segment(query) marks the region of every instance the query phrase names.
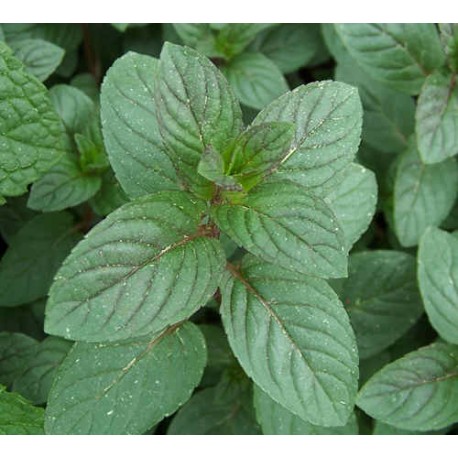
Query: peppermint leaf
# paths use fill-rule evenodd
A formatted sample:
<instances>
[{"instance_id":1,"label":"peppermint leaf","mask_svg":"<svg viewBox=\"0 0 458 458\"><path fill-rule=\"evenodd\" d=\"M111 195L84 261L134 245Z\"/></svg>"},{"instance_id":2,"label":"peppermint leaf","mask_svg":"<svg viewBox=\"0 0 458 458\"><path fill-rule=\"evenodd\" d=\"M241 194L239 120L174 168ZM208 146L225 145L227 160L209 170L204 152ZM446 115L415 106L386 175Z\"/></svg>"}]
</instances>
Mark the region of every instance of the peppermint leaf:
<instances>
[{"instance_id":1,"label":"peppermint leaf","mask_svg":"<svg viewBox=\"0 0 458 458\"><path fill-rule=\"evenodd\" d=\"M35 404L45 404L57 369L65 357L72 346L72 343L56 337L50 336L38 344L34 345L27 354L27 358L24 362L20 376L14 380L13 386L13 390L20 393Z\"/></svg>"},{"instance_id":2,"label":"peppermint leaf","mask_svg":"<svg viewBox=\"0 0 458 458\"><path fill-rule=\"evenodd\" d=\"M72 216L67 213L51 213L36 216L25 224L12 239L9 247L0 262L0 283L2 287L0 291L0 306L14 306L28 303L46 296L56 271L80 237L74 225Z\"/></svg>"},{"instance_id":3,"label":"peppermint leaf","mask_svg":"<svg viewBox=\"0 0 458 458\"><path fill-rule=\"evenodd\" d=\"M421 300L416 282L416 272L415 259L409 254L392 250L375 250L373 251L357 253L351 256L349 260L349 275L338 289L340 297L344 304L349 315L357 339L360 358L366 358L375 355L388 347L404 334L419 318L423 311Z\"/></svg>"},{"instance_id":4,"label":"peppermint leaf","mask_svg":"<svg viewBox=\"0 0 458 458\"><path fill-rule=\"evenodd\" d=\"M343 426L329 427L318 426L303 420L286 409L276 402L259 388L255 386L254 395L254 402L257 416L262 428L263 434L268 435L354 435L358 434L358 426L355 414L351 415L347 424Z\"/></svg>"},{"instance_id":5,"label":"peppermint leaf","mask_svg":"<svg viewBox=\"0 0 458 458\"><path fill-rule=\"evenodd\" d=\"M310 63L321 54L325 54L323 39L320 32L320 28L318 24L280 24L277 26L269 29L259 34L253 43L253 47L274 62L279 69L284 73L291 73Z\"/></svg>"},{"instance_id":6,"label":"peppermint leaf","mask_svg":"<svg viewBox=\"0 0 458 458\"><path fill-rule=\"evenodd\" d=\"M69 134L73 134L78 132L82 132L85 126L92 114L95 108L94 103L89 97L77 88L67 85L60 84L52 87L49 92L50 98L57 112L60 116Z\"/></svg>"},{"instance_id":7,"label":"peppermint leaf","mask_svg":"<svg viewBox=\"0 0 458 458\"><path fill-rule=\"evenodd\" d=\"M322 426L341 426L346 424L353 408L357 385L358 372L356 342L347 316L342 305L333 291L323 280L309 277L266 264L249 257L244 261L240 272L232 268L225 276L221 285L222 299L221 312L224 326L232 349L246 373L271 397L292 413L311 423Z\"/></svg>"},{"instance_id":8,"label":"peppermint leaf","mask_svg":"<svg viewBox=\"0 0 458 458\"><path fill-rule=\"evenodd\" d=\"M159 76L155 94L157 117L161 135L168 153L185 185L201 196L209 197L212 185L194 172L205 149L210 146L221 153L233 138L237 136L241 129L241 113L240 108L227 82L215 66L207 59L192 49L166 43L163 48L159 66Z\"/></svg>"},{"instance_id":9,"label":"peppermint leaf","mask_svg":"<svg viewBox=\"0 0 458 458\"><path fill-rule=\"evenodd\" d=\"M232 381L224 386L225 381L214 387L205 389L195 394L173 419L166 434L175 435L248 435L260 434L259 425L256 423L252 400L252 385L244 379L240 382Z\"/></svg>"},{"instance_id":10,"label":"peppermint leaf","mask_svg":"<svg viewBox=\"0 0 458 458\"><path fill-rule=\"evenodd\" d=\"M114 212L90 231L84 240L76 247L65 261L57 274L49 294L46 312L45 330L49 333L73 340L95 342L120 340L157 332L190 316L211 298L217 287L224 264L224 255L218 242L205 236L199 225L205 209L203 202L193 200L184 193L164 191L126 204Z\"/></svg>"},{"instance_id":11,"label":"peppermint leaf","mask_svg":"<svg viewBox=\"0 0 458 458\"><path fill-rule=\"evenodd\" d=\"M290 149L276 175L279 178L292 181L303 186L314 188L318 188L334 178L337 173L343 169L353 160L359 145L361 132L362 116L362 109L356 88L339 82L324 81L301 86L275 100L259 114L254 121L254 125L270 122L290 122L295 124L296 128L295 136Z\"/></svg>"},{"instance_id":12,"label":"peppermint leaf","mask_svg":"<svg viewBox=\"0 0 458 458\"><path fill-rule=\"evenodd\" d=\"M370 77L358 64L353 58L345 56L339 63L336 68L335 78L340 81L357 86L364 109L364 118L363 122L364 128L362 133L363 139L369 145L382 152L389 153L400 153L407 147L407 140L414 131L415 123L415 104L413 98L390 88Z\"/></svg>"},{"instance_id":13,"label":"peppermint leaf","mask_svg":"<svg viewBox=\"0 0 458 458\"><path fill-rule=\"evenodd\" d=\"M396 234L402 246L408 247L417 245L422 234L429 225L438 226L446 217L452 208L457 195L458 173L457 165L454 159L450 159L437 164L428 165L423 163L418 154L415 144L411 143L408 149L400 159L395 178L394 189L394 222Z\"/></svg>"},{"instance_id":14,"label":"peppermint leaf","mask_svg":"<svg viewBox=\"0 0 458 458\"><path fill-rule=\"evenodd\" d=\"M214 208L214 217L220 229L239 245L260 258L288 269L306 274L328 278L346 276L346 251L343 232L331 209L322 199L291 183L269 183L257 187L238 203L224 204Z\"/></svg>"},{"instance_id":15,"label":"peppermint leaf","mask_svg":"<svg viewBox=\"0 0 458 458\"><path fill-rule=\"evenodd\" d=\"M45 81L58 67L61 63L65 54L65 50L50 42L40 39L25 39L11 42L10 46L17 58L23 62L27 71L36 77L41 81Z\"/></svg>"},{"instance_id":16,"label":"peppermint leaf","mask_svg":"<svg viewBox=\"0 0 458 458\"><path fill-rule=\"evenodd\" d=\"M101 117L104 140L109 159L118 180L125 192L131 197L136 197L163 190L174 190L178 189L175 170L162 145L156 114L155 100L154 96L158 69L158 60L151 57L129 52L116 61L105 76L101 92Z\"/></svg>"},{"instance_id":17,"label":"peppermint leaf","mask_svg":"<svg viewBox=\"0 0 458 458\"><path fill-rule=\"evenodd\" d=\"M9 387L17 380L24 370L28 355L38 346L38 341L24 334L18 333L0 332L0 383Z\"/></svg>"},{"instance_id":18,"label":"peppermint leaf","mask_svg":"<svg viewBox=\"0 0 458 458\"><path fill-rule=\"evenodd\" d=\"M28 401L18 394L6 392L4 387L0 386L0 435L41 435L44 433L43 429L44 409L32 406Z\"/></svg>"},{"instance_id":19,"label":"peppermint leaf","mask_svg":"<svg viewBox=\"0 0 458 458\"><path fill-rule=\"evenodd\" d=\"M349 52L371 76L394 88L412 95L418 94L427 75L444 63L444 55L435 24L334 24L337 32Z\"/></svg>"},{"instance_id":20,"label":"peppermint leaf","mask_svg":"<svg viewBox=\"0 0 458 458\"><path fill-rule=\"evenodd\" d=\"M386 366L372 377L363 387L358 396L358 406L375 419L402 429L424 431L441 429L458 421L458 350L456 346L443 343L436 343L421 348Z\"/></svg>"},{"instance_id":21,"label":"peppermint leaf","mask_svg":"<svg viewBox=\"0 0 458 458\"><path fill-rule=\"evenodd\" d=\"M224 74L231 85L241 103L249 107L257 109L261 109L281 95L288 91L288 85L280 70L274 63L261 53L246 52L231 60L223 69Z\"/></svg>"},{"instance_id":22,"label":"peppermint leaf","mask_svg":"<svg viewBox=\"0 0 458 458\"><path fill-rule=\"evenodd\" d=\"M5 44L0 42L0 175L0 196L13 196L25 193L28 185L42 176L61 156L65 147L65 138L62 125L49 100L46 89L34 76L26 72L21 62L13 56L11 51Z\"/></svg>"},{"instance_id":23,"label":"peppermint leaf","mask_svg":"<svg viewBox=\"0 0 458 458\"><path fill-rule=\"evenodd\" d=\"M416 113L416 130L418 149L423 162L427 164L435 163L443 161L449 157L458 154L458 89L456 86L456 76L453 74L445 74L441 72L436 72L427 78L419 97Z\"/></svg>"},{"instance_id":24,"label":"peppermint leaf","mask_svg":"<svg viewBox=\"0 0 458 458\"><path fill-rule=\"evenodd\" d=\"M173 327L158 335L105 344L76 343L59 368L49 396L45 420L45 429L47 434L141 434L145 432L165 417L172 414L181 405L188 400L192 392L200 380L206 361L206 350L204 338L196 326L191 323L186 323L179 327Z\"/></svg>"},{"instance_id":25,"label":"peppermint leaf","mask_svg":"<svg viewBox=\"0 0 458 458\"><path fill-rule=\"evenodd\" d=\"M96 194L101 186L101 178L97 176L84 174L79 165L77 157L72 153L67 153L58 163L39 180L33 184L28 202L28 207L34 210L48 212L52 212L61 210L81 204Z\"/></svg>"},{"instance_id":26,"label":"peppermint leaf","mask_svg":"<svg viewBox=\"0 0 458 458\"><path fill-rule=\"evenodd\" d=\"M428 228L421 239L418 255L418 280L425 307L426 312L432 325L436 329L440 336L451 343L458 344L458 274L455 269L455 260L458 255L458 241L454 235L435 228Z\"/></svg>"},{"instance_id":27,"label":"peppermint leaf","mask_svg":"<svg viewBox=\"0 0 458 458\"><path fill-rule=\"evenodd\" d=\"M346 248L350 249L353 245L367 229L375 213L377 200L377 184L374 173L358 164L350 164L341 174L342 179L326 193L324 200L330 207L343 230Z\"/></svg>"}]
</instances>

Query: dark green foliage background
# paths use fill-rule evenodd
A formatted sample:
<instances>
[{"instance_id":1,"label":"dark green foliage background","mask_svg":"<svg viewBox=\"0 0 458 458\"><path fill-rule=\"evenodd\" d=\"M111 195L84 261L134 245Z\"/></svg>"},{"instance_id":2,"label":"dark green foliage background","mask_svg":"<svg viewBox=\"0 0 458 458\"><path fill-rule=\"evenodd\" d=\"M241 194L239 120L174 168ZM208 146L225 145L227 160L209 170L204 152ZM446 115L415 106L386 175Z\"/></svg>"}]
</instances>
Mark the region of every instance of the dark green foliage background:
<instances>
[{"instance_id":1,"label":"dark green foliage background","mask_svg":"<svg viewBox=\"0 0 458 458\"><path fill-rule=\"evenodd\" d=\"M458 152L458 25L446 24L2 24L0 34L0 434L456 434L458 430L458 167L455 159ZM128 273L130 259L139 265ZM139 291L147 281L150 290Z\"/></svg>"}]
</instances>

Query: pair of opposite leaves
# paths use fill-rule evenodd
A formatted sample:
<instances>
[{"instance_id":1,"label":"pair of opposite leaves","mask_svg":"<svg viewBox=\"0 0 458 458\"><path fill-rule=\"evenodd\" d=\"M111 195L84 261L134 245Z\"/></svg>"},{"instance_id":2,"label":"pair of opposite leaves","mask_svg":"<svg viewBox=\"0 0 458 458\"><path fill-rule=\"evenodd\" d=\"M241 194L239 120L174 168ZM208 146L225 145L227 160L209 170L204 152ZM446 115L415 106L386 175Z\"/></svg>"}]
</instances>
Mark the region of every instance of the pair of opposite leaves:
<instances>
[{"instance_id":1,"label":"pair of opposite leaves","mask_svg":"<svg viewBox=\"0 0 458 458\"><path fill-rule=\"evenodd\" d=\"M198 231L208 206L199 198L207 196L213 185L195 173L207 145L223 152L241 128L241 112L224 79L207 60L192 50L166 44L159 64L155 59L130 53L118 60L108 73L102 91L102 124L110 161L123 187L134 200L113 213L91 231L63 264L50 291L46 321L46 331L72 339L96 342L140 338L147 334L155 335L170 325L185 320L210 299L220 284L223 291L223 320L232 346L247 373L264 389L292 411L317 423L344 424L352 409L357 387L357 355L354 335L342 305L325 281L315 277L345 276L347 250L368 225L374 208L367 210L356 228L350 225L347 232L340 227L331 205L340 199L335 194L337 185L355 186L362 175L372 177L366 170L351 163L358 147L361 129L361 106L355 89L342 83L324 82L301 87L275 101L260 114L254 124L270 122L289 122L296 126L288 160L275 175L275 181L257 186L237 203L214 206L210 213L222 230L253 254L277 267L247 257L241 272L224 273L225 257L218 240L207 237ZM257 344L271 353L272 358L258 360L239 337L258 322ZM49 418L53 418L59 391L57 387L51 397ZM180 178L198 197L178 190ZM299 380L311 386L309 390L298 389ZM251 325L240 314L243 310L250 315ZM160 66L157 81L150 77ZM375 206L374 182L370 194ZM236 305L230 298L241 294Z\"/></svg>"}]
</instances>

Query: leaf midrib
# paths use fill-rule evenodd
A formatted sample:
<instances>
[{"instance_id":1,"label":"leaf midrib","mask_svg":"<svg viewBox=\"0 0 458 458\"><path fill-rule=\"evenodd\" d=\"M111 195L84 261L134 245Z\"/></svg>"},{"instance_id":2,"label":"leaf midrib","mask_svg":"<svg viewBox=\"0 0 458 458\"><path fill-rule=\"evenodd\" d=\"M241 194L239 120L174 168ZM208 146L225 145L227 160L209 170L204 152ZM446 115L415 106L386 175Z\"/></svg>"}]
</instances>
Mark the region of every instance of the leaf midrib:
<instances>
[{"instance_id":1,"label":"leaf midrib","mask_svg":"<svg viewBox=\"0 0 458 458\"><path fill-rule=\"evenodd\" d=\"M245 288L256 298L267 311L270 317L274 319L290 343L294 350L300 354L316 384L318 384L328 399L328 401L334 411L335 415L339 418L341 418L330 396L312 369L307 359L290 334L279 317L275 312L268 301L266 301L262 295L253 287L236 267L229 263L227 263L227 269L236 279L240 281Z\"/></svg>"}]
</instances>

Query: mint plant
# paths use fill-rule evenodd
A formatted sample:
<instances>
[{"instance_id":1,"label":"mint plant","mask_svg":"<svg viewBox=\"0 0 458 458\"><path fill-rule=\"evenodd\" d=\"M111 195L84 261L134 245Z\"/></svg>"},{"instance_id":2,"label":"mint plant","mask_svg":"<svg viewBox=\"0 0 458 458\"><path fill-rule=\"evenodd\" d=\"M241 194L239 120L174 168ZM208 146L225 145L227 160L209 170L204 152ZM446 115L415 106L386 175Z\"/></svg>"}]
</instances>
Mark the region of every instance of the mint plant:
<instances>
[{"instance_id":1,"label":"mint plant","mask_svg":"<svg viewBox=\"0 0 458 458\"><path fill-rule=\"evenodd\" d=\"M454 258L458 250L457 227L458 152L456 82L458 34L455 24L93 24L5 24L0 27L0 232L3 252L0 262L0 433L14 434L440 434L456 432L458 396L457 373L458 320Z\"/></svg>"},{"instance_id":2,"label":"mint plant","mask_svg":"<svg viewBox=\"0 0 458 458\"><path fill-rule=\"evenodd\" d=\"M288 84L282 73L289 73L313 61L318 62L326 55L324 43L317 24L173 24L175 35L170 37L172 41L192 47L213 60L223 72L241 103L255 109L260 109L288 90Z\"/></svg>"}]
</instances>

